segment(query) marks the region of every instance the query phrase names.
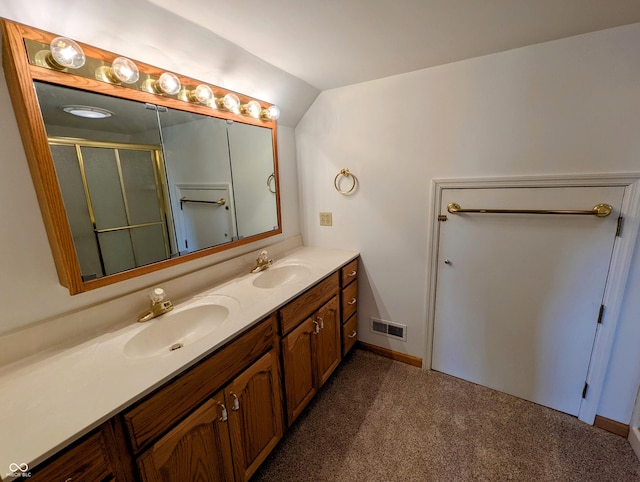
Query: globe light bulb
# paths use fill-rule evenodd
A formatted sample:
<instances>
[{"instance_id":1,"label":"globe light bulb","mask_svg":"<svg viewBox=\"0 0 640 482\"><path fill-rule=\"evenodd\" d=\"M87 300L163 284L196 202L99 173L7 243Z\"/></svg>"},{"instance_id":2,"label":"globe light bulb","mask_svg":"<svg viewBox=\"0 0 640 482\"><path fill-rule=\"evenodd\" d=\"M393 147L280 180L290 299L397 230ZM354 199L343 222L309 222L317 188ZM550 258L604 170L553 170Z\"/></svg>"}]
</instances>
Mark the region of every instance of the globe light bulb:
<instances>
[{"instance_id":1,"label":"globe light bulb","mask_svg":"<svg viewBox=\"0 0 640 482\"><path fill-rule=\"evenodd\" d=\"M265 119L274 121L278 119L280 115L280 110L276 105L272 105L263 111L262 110L262 115Z\"/></svg>"},{"instance_id":2,"label":"globe light bulb","mask_svg":"<svg viewBox=\"0 0 640 482\"><path fill-rule=\"evenodd\" d=\"M238 113L239 109L240 101L237 95L231 93L227 93L222 100L222 104L224 108L232 112Z\"/></svg>"},{"instance_id":3,"label":"globe light bulb","mask_svg":"<svg viewBox=\"0 0 640 482\"><path fill-rule=\"evenodd\" d=\"M51 41L50 45L52 66L55 68L64 68L77 69L81 67L85 64L86 58L82 48L74 41L65 37L56 37Z\"/></svg>"},{"instance_id":4,"label":"globe light bulb","mask_svg":"<svg viewBox=\"0 0 640 482\"><path fill-rule=\"evenodd\" d=\"M259 118L262 110L262 108L258 101L252 100L243 106L242 111L244 113L254 118Z\"/></svg>"},{"instance_id":5,"label":"globe light bulb","mask_svg":"<svg viewBox=\"0 0 640 482\"><path fill-rule=\"evenodd\" d=\"M172 73L166 72L161 74L155 84L156 88L161 92L169 95L173 95L177 94L180 90L181 84L177 76Z\"/></svg>"},{"instance_id":6,"label":"globe light bulb","mask_svg":"<svg viewBox=\"0 0 640 482\"><path fill-rule=\"evenodd\" d=\"M204 84L199 84L194 90L190 92L190 98L194 101L198 102L205 105L209 105L214 98L214 94L211 88Z\"/></svg>"},{"instance_id":7,"label":"globe light bulb","mask_svg":"<svg viewBox=\"0 0 640 482\"><path fill-rule=\"evenodd\" d=\"M116 81L127 84L131 84L137 82L139 78L139 71L134 62L127 58L123 57L117 57L113 62L111 66L110 72L112 76Z\"/></svg>"}]
</instances>

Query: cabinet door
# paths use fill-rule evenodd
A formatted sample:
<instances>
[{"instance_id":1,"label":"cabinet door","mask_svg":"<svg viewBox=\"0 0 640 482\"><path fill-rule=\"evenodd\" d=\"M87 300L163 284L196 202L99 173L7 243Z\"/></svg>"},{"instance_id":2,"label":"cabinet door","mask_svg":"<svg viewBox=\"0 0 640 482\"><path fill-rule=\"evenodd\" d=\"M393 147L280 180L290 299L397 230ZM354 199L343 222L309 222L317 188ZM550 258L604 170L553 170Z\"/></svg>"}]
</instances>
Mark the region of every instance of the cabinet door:
<instances>
[{"instance_id":1,"label":"cabinet door","mask_svg":"<svg viewBox=\"0 0 640 482\"><path fill-rule=\"evenodd\" d=\"M316 328L313 320L309 318L302 323L282 339L282 354L283 362L288 424L291 425L309 401L316 394L315 371L315 348Z\"/></svg>"},{"instance_id":2,"label":"cabinet door","mask_svg":"<svg viewBox=\"0 0 640 482\"><path fill-rule=\"evenodd\" d=\"M320 328L316 341L317 345L316 356L317 378L317 388L323 385L341 361L341 324L338 309L338 299L335 295L331 300L321 307L316 314L313 315L313 320L319 324Z\"/></svg>"},{"instance_id":3,"label":"cabinet door","mask_svg":"<svg viewBox=\"0 0 640 482\"><path fill-rule=\"evenodd\" d=\"M33 469L33 475L29 477L29 480L47 482L57 480L63 481L68 480L103 480L114 476L110 468L104 441L99 431L93 435L77 446L67 451L42 468L38 466Z\"/></svg>"},{"instance_id":4,"label":"cabinet door","mask_svg":"<svg viewBox=\"0 0 640 482\"><path fill-rule=\"evenodd\" d=\"M18 479L41 482L64 481L110 481L115 480L121 482L135 480L133 463L129 455L121 426L117 418L112 418L96 430L54 456L48 461L31 469L28 474L17 473Z\"/></svg>"},{"instance_id":5,"label":"cabinet door","mask_svg":"<svg viewBox=\"0 0 640 482\"><path fill-rule=\"evenodd\" d=\"M142 482L199 481L205 482L234 481L228 426L226 421L228 412L225 408L223 394L219 393L214 398L207 401L138 458L138 465Z\"/></svg>"},{"instance_id":6,"label":"cabinet door","mask_svg":"<svg viewBox=\"0 0 640 482\"><path fill-rule=\"evenodd\" d=\"M240 375L225 389L225 397L229 411L229 425L236 481L247 481L272 450L283 435L283 418L280 380L279 382L278 360L273 351L266 354Z\"/></svg>"}]
</instances>

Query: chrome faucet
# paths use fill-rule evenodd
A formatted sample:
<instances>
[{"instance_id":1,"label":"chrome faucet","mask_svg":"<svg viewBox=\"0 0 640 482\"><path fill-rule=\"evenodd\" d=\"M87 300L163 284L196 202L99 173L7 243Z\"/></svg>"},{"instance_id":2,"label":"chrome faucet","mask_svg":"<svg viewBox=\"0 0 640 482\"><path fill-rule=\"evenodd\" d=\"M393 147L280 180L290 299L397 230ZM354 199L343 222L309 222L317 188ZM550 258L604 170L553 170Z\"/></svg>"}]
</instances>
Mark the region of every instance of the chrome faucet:
<instances>
[{"instance_id":1,"label":"chrome faucet","mask_svg":"<svg viewBox=\"0 0 640 482\"><path fill-rule=\"evenodd\" d=\"M256 260L256 266L249 272L256 273L262 271L266 269L274 263L273 259L268 259L268 254L267 250L262 250L259 254L258 258Z\"/></svg>"},{"instance_id":2,"label":"chrome faucet","mask_svg":"<svg viewBox=\"0 0 640 482\"><path fill-rule=\"evenodd\" d=\"M170 311L173 309L173 302L164 299L166 295L163 289L158 287L153 289L149 294L149 296L151 303L150 309L138 316L138 322L145 322Z\"/></svg>"}]
</instances>

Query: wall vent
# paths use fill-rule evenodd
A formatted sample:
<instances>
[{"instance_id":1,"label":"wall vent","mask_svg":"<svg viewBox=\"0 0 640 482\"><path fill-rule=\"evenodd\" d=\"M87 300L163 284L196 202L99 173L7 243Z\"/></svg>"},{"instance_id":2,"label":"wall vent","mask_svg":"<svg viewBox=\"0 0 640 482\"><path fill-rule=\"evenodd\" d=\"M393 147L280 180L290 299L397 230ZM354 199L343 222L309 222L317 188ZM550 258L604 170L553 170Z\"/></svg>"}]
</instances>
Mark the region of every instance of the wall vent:
<instances>
[{"instance_id":1,"label":"wall vent","mask_svg":"<svg viewBox=\"0 0 640 482\"><path fill-rule=\"evenodd\" d=\"M407 326L402 324L392 322L378 319L374 318L370 318L371 322L371 331L375 333L384 335L389 337L396 338L406 341L406 336Z\"/></svg>"}]
</instances>

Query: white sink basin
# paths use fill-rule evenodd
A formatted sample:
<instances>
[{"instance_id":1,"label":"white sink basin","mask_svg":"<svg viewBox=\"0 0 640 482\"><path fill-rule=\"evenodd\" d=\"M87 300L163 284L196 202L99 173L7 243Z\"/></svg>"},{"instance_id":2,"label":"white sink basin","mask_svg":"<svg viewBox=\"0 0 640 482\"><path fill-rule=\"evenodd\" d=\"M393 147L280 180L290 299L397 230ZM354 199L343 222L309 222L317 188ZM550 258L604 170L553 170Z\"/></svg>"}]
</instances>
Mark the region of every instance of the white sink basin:
<instances>
[{"instance_id":1,"label":"white sink basin","mask_svg":"<svg viewBox=\"0 0 640 482\"><path fill-rule=\"evenodd\" d=\"M277 267L273 267L266 270L257 275L253 280L253 284L255 287L268 289L271 288L298 283L303 281L310 276L311 272L307 266L295 264Z\"/></svg>"},{"instance_id":2,"label":"white sink basin","mask_svg":"<svg viewBox=\"0 0 640 482\"><path fill-rule=\"evenodd\" d=\"M212 296L199 298L176 307L171 311L159 317L148 322L149 326L145 328L132 337L125 345L123 349L124 355L128 358L145 358L163 355L184 347L196 341L209 334L224 324L229 317L231 311L239 307L239 303L234 298L223 296Z\"/></svg>"}]
</instances>

